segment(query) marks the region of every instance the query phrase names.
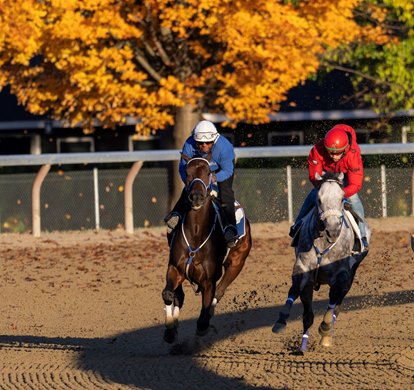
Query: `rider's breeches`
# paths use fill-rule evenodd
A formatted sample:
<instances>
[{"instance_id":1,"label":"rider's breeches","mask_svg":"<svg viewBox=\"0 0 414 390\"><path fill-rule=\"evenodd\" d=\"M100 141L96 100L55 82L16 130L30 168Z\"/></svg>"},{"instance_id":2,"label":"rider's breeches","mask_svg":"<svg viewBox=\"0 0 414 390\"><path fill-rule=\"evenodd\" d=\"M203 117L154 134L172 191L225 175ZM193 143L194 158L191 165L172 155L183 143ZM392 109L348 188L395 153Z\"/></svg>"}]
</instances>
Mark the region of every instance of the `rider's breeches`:
<instances>
[{"instance_id":1,"label":"rider's breeches","mask_svg":"<svg viewBox=\"0 0 414 390\"><path fill-rule=\"evenodd\" d=\"M222 182L218 182L218 198L220 206L221 214L223 221L224 226L232 225L236 226L235 212L234 203L235 200L234 193L232 186L233 182L233 175Z\"/></svg>"},{"instance_id":2,"label":"rider's breeches","mask_svg":"<svg viewBox=\"0 0 414 390\"><path fill-rule=\"evenodd\" d=\"M361 220L359 223L359 227L361 235L361 237L366 237L365 219L364 210L361 200L357 193L346 199L351 205L354 211L357 213Z\"/></svg>"}]
</instances>

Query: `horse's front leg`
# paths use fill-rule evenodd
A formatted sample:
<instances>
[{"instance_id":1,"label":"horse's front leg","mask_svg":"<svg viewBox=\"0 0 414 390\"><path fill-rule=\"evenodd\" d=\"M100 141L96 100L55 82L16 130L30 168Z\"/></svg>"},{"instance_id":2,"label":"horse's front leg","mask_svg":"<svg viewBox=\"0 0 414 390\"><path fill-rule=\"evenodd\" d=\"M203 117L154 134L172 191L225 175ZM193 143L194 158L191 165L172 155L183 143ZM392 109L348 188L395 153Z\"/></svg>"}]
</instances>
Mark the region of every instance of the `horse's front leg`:
<instances>
[{"instance_id":1,"label":"horse's front leg","mask_svg":"<svg viewBox=\"0 0 414 390\"><path fill-rule=\"evenodd\" d=\"M203 285L201 289L202 295L202 306L199 317L197 321L197 334L201 336L205 335L207 333L211 317L211 313L210 312L215 292L215 284L211 281L206 281Z\"/></svg>"},{"instance_id":2,"label":"horse's front leg","mask_svg":"<svg viewBox=\"0 0 414 390\"><path fill-rule=\"evenodd\" d=\"M179 312L184 302L184 293L182 287L182 285L184 278L178 271L175 266L170 264L167 269L166 282L166 286L163 291L162 294L165 306L165 324L166 328L164 332L164 340L170 343L174 342L177 332Z\"/></svg>"},{"instance_id":3,"label":"horse's front leg","mask_svg":"<svg viewBox=\"0 0 414 390\"><path fill-rule=\"evenodd\" d=\"M283 307L279 313L279 317L275 323L272 329L273 333L278 333L282 331L286 328L287 324L287 320L289 319L291 309L295 300L299 297L301 291L307 279L307 274L298 272L294 272L292 276L292 284L290 288L288 293L288 297Z\"/></svg>"},{"instance_id":4,"label":"horse's front leg","mask_svg":"<svg viewBox=\"0 0 414 390\"><path fill-rule=\"evenodd\" d=\"M305 287L302 291L300 295L301 301L303 305L303 332L300 350L301 352L305 352L307 350L307 346L309 335L309 328L313 325L314 319L314 314L312 305L313 299L313 284L309 281Z\"/></svg>"}]
</instances>

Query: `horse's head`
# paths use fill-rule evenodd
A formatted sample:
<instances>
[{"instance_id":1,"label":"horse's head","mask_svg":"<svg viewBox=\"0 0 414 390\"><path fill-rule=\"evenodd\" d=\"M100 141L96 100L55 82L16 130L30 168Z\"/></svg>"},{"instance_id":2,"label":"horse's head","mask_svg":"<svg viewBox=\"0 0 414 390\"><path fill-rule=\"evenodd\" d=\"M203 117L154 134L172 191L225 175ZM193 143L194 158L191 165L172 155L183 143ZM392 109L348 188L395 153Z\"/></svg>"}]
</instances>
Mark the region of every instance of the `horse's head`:
<instances>
[{"instance_id":1,"label":"horse's head","mask_svg":"<svg viewBox=\"0 0 414 390\"><path fill-rule=\"evenodd\" d=\"M343 209L343 196L344 194L342 189L344 174L342 173L336 174L329 172L325 172L322 177L318 173L315 178L321 183L318 191L317 200L320 228L321 231L325 231L328 241L333 242L338 239L342 226L344 218Z\"/></svg>"},{"instance_id":2,"label":"horse's head","mask_svg":"<svg viewBox=\"0 0 414 390\"><path fill-rule=\"evenodd\" d=\"M184 155L183 158L187 160L186 173L186 188L189 201L193 210L199 210L206 202L210 197L212 174L211 176L209 161L203 158L197 157L188 160Z\"/></svg>"}]
</instances>

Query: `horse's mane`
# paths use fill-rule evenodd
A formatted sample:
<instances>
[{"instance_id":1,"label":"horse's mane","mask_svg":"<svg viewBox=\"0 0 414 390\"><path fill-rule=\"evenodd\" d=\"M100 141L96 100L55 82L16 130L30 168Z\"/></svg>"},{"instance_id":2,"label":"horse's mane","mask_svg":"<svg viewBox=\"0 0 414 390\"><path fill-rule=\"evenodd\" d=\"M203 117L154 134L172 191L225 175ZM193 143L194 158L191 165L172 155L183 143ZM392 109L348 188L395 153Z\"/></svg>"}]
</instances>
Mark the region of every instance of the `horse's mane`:
<instances>
[{"instance_id":1,"label":"horse's mane","mask_svg":"<svg viewBox=\"0 0 414 390\"><path fill-rule=\"evenodd\" d=\"M333 172L329 171L325 172L324 173L322 176L323 181L332 180L338 180L338 173Z\"/></svg>"},{"instance_id":2,"label":"horse's mane","mask_svg":"<svg viewBox=\"0 0 414 390\"><path fill-rule=\"evenodd\" d=\"M342 185L343 182L342 177L343 179L343 174L335 172L327 171L328 172L323 172L322 179L321 183L322 182L331 181L335 181L341 185Z\"/></svg>"}]
</instances>

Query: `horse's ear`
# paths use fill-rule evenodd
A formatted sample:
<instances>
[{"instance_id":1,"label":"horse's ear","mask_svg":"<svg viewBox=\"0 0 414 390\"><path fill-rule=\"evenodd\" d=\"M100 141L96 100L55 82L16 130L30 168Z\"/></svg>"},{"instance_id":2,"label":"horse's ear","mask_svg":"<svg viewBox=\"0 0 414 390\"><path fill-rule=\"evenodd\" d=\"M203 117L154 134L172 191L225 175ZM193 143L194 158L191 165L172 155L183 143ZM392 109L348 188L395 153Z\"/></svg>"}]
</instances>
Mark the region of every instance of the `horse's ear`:
<instances>
[{"instance_id":1,"label":"horse's ear","mask_svg":"<svg viewBox=\"0 0 414 390\"><path fill-rule=\"evenodd\" d=\"M187 164L190 159L190 157L182 153L181 154L181 158L187 162Z\"/></svg>"},{"instance_id":2,"label":"horse's ear","mask_svg":"<svg viewBox=\"0 0 414 390\"><path fill-rule=\"evenodd\" d=\"M315 175L316 180L321 181L323 180L323 177L321 176L320 175L317 171Z\"/></svg>"},{"instance_id":3,"label":"horse's ear","mask_svg":"<svg viewBox=\"0 0 414 390\"><path fill-rule=\"evenodd\" d=\"M342 172L340 172L338 176L338 180L342 182L344 178L344 173Z\"/></svg>"}]
</instances>

